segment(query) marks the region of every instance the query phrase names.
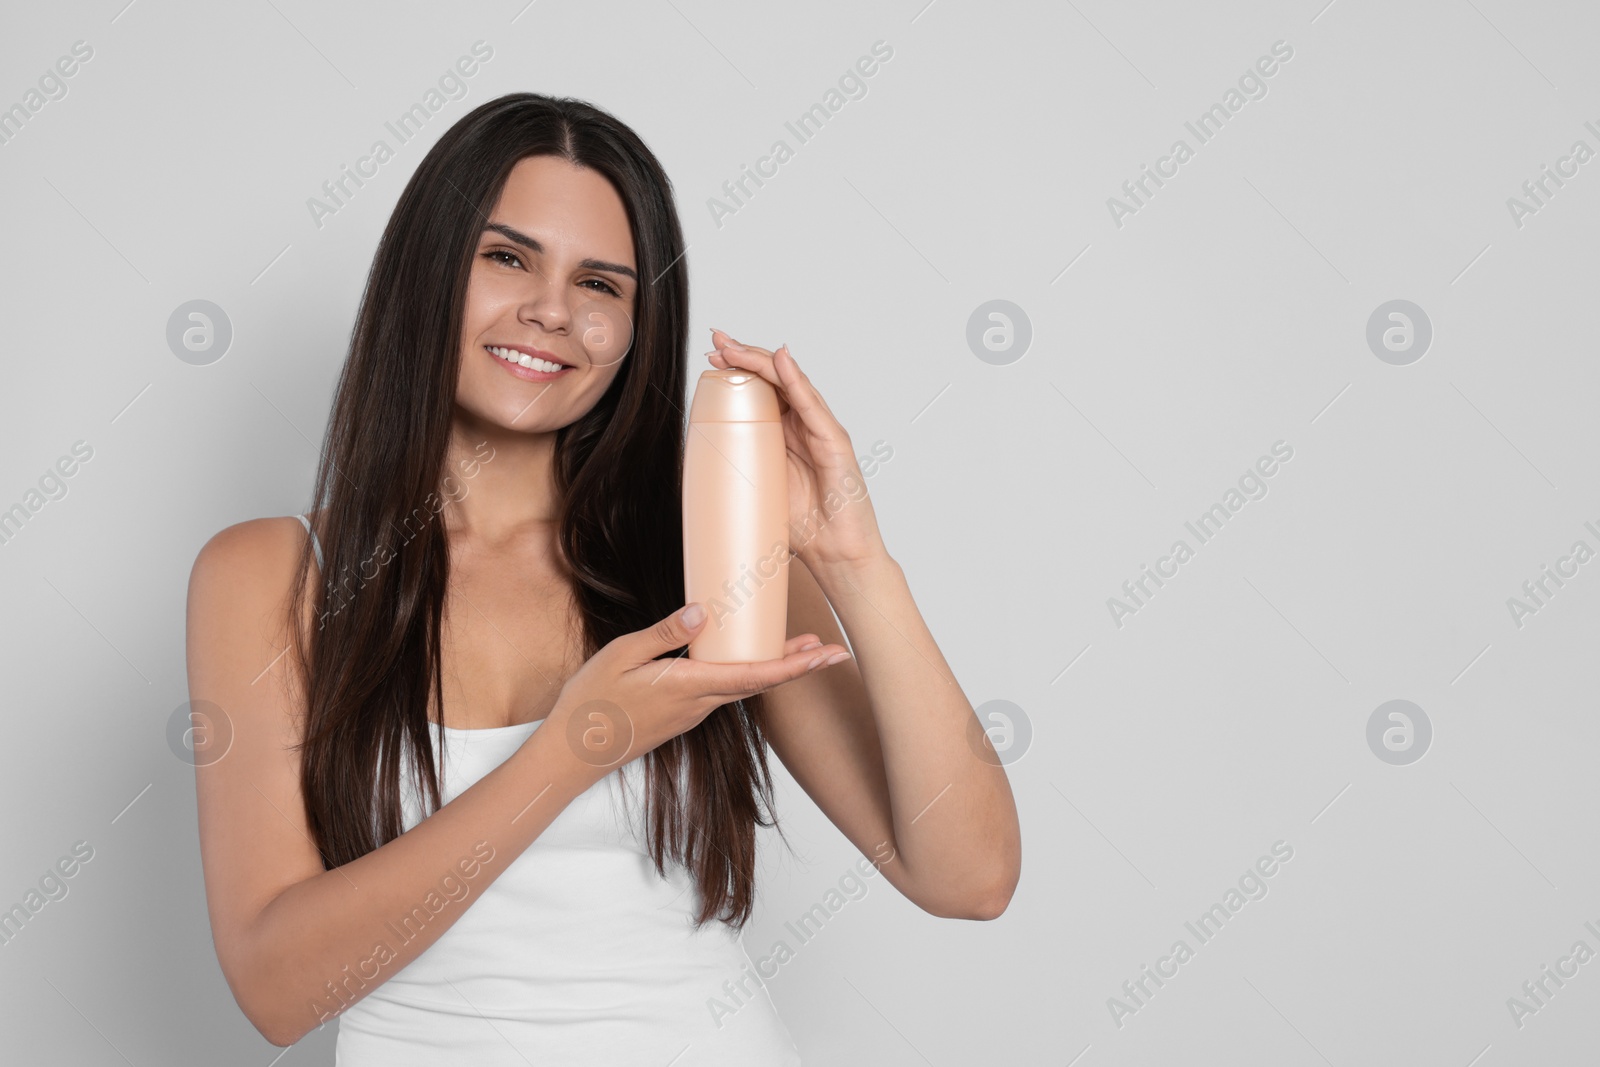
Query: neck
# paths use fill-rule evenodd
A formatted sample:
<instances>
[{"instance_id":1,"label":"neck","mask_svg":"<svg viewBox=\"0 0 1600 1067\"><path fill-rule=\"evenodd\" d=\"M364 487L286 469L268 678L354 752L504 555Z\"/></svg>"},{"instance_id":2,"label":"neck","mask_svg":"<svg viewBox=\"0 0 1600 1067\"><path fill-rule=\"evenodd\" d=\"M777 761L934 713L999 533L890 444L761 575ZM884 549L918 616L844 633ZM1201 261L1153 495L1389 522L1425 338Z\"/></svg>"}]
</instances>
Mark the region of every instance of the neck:
<instances>
[{"instance_id":1,"label":"neck","mask_svg":"<svg viewBox=\"0 0 1600 1067\"><path fill-rule=\"evenodd\" d=\"M449 502L443 513L452 540L502 543L533 526L552 526L558 518L559 502L554 480L555 432L519 432L477 419L459 410L452 426L439 493Z\"/></svg>"}]
</instances>

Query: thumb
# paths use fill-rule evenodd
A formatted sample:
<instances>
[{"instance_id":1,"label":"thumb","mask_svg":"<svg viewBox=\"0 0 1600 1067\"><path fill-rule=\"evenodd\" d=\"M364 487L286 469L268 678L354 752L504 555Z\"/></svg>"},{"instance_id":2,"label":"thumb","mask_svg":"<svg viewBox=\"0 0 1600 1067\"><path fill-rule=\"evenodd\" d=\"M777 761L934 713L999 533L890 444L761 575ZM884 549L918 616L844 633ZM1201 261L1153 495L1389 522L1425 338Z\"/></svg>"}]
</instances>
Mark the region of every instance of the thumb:
<instances>
[{"instance_id":1,"label":"thumb","mask_svg":"<svg viewBox=\"0 0 1600 1067\"><path fill-rule=\"evenodd\" d=\"M643 632L644 639L639 646L639 652L643 659L653 659L663 654L684 646L700 631L706 621L707 613L703 605L698 602L693 602L657 623L648 630Z\"/></svg>"}]
</instances>

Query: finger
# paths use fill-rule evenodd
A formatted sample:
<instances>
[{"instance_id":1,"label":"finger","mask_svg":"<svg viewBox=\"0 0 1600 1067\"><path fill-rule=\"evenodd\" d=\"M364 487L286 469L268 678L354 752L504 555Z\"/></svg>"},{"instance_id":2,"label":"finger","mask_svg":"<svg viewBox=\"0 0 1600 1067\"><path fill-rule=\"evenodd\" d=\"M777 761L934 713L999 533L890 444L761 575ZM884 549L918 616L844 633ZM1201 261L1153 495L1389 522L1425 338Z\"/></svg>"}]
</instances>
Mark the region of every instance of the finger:
<instances>
[{"instance_id":1,"label":"finger","mask_svg":"<svg viewBox=\"0 0 1600 1067\"><path fill-rule=\"evenodd\" d=\"M718 353L726 359L730 359L746 369L756 370L776 386L781 384L772 365L774 351L742 342L721 330L712 329L713 343Z\"/></svg>"},{"instance_id":2,"label":"finger","mask_svg":"<svg viewBox=\"0 0 1600 1067\"><path fill-rule=\"evenodd\" d=\"M706 353L709 362L719 369L732 369L749 370L753 368L735 366L722 349L715 349Z\"/></svg>"},{"instance_id":3,"label":"finger","mask_svg":"<svg viewBox=\"0 0 1600 1067\"><path fill-rule=\"evenodd\" d=\"M818 648L790 653L779 659L737 664L718 664L694 661L702 674L707 694L733 699L751 695L806 675L811 672L814 662L820 670L831 656L849 650L839 644L825 644Z\"/></svg>"},{"instance_id":4,"label":"finger","mask_svg":"<svg viewBox=\"0 0 1600 1067\"><path fill-rule=\"evenodd\" d=\"M721 330L712 329L713 343L718 347L729 347L757 353L770 359L774 354L773 350L769 350L753 345L744 343Z\"/></svg>"},{"instance_id":5,"label":"finger","mask_svg":"<svg viewBox=\"0 0 1600 1067\"><path fill-rule=\"evenodd\" d=\"M703 605L695 601L648 628L623 637L633 667L642 664L662 654L685 646L704 626L707 614Z\"/></svg>"},{"instance_id":6,"label":"finger","mask_svg":"<svg viewBox=\"0 0 1600 1067\"><path fill-rule=\"evenodd\" d=\"M718 343L714 354L721 357L724 362L730 366L755 372L773 385L781 388L782 382L773 364L772 355L764 350L725 341Z\"/></svg>"},{"instance_id":7,"label":"finger","mask_svg":"<svg viewBox=\"0 0 1600 1067\"><path fill-rule=\"evenodd\" d=\"M819 459L825 451L841 457L851 453L852 446L847 432L795 360L786 344L781 346L773 362L774 369L780 379L782 393L799 417L797 422L815 439L808 446L811 455Z\"/></svg>"},{"instance_id":8,"label":"finger","mask_svg":"<svg viewBox=\"0 0 1600 1067\"><path fill-rule=\"evenodd\" d=\"M818 649L822 647L822 643L816 634L807 633L788 639L784 648L784 655L787 656L796 652Z\"/></svg>"},{"instance_id":9,"label":"finger","mask_svg":"<svg viewBox=\"0 0 1600 1067\"><path fill-rule=\"evenodd\" d=\"M801 368L785 342L771 360L774 368L790 397L791 402L805 417L808 410L819 409L828 413L831 421L832 414L821 395Z\"/></svg>"}]
</instances>

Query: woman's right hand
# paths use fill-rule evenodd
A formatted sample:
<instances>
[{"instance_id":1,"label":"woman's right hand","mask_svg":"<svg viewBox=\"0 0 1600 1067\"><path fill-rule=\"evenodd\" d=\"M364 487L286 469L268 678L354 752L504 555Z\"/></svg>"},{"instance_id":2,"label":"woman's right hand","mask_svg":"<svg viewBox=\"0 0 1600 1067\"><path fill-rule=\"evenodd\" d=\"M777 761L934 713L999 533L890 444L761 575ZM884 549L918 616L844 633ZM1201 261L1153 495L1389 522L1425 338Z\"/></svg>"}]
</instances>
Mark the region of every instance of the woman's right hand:
<instances>
[{"instance_id":1,"label":"woman's right hand","mask_svg":"<svg viewBox=\"0 0 1600 1067\"><path fill-rule=\"evenodd\" d=\"M549 722L564 734L575 755L595 771L595 779L699 724L715 708L782 684L828 665L829 657L849 651L840 644L822 645L816 634L803 634L787 640L782 659L726 664L690 659L686 652L676 657L655 658L687 645L706 623L705 607L693 602L647 629L625 634L606 644L566 681L551 713Z\"/></svg>"}]
</instances>

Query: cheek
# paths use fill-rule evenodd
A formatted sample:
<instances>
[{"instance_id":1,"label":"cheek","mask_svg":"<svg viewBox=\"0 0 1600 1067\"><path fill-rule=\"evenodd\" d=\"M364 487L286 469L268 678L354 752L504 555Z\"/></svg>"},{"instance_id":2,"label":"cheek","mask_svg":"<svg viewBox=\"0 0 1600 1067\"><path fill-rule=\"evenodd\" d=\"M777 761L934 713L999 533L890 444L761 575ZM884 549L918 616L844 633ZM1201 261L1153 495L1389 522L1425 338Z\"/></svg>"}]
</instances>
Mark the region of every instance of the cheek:
<instances>
[{"instance_id":1,"label":"cheek","mask_svg":"<svg viewBox=\"0 0 1600 1067\"><path fill-rule=\"evenodd\" d=\"M517 298L514 288L504 280L475 270L469 277L463 310L463 321L465 329L469 331L479 330L495 320L507 306L515 303Z\"/></svg>"},{"instance_id":2,"label":"cheek","mask_svg":"<svg viewBox=\"0 0 1600 1067\"><path fill-rule=\"evenodd\" d=\"M528 298L530 285L534 283L534 276L526 270L520 270L486 260L480 255L474 257L473 266L469 269L466 297L469 307L474 301L487 307L502 308L509 303L520 303Z\"/></svg>"},{"instance_id":3,"label":"cheek","mask_svg":"<svg viewBox=\"0 0 1600 1067\"><path fill-rule=\"evenodd\" d=\"M573 323L580 344L592 367L602 370L614 370L630 350L634 335L634 325L626 308L616 300L590 300L577 308L573 316Z\"/></svg>"}]
</instances>

